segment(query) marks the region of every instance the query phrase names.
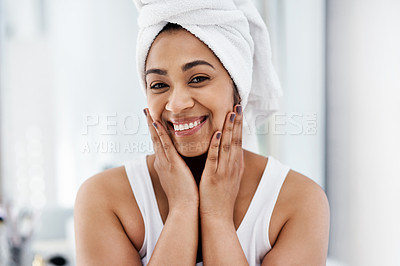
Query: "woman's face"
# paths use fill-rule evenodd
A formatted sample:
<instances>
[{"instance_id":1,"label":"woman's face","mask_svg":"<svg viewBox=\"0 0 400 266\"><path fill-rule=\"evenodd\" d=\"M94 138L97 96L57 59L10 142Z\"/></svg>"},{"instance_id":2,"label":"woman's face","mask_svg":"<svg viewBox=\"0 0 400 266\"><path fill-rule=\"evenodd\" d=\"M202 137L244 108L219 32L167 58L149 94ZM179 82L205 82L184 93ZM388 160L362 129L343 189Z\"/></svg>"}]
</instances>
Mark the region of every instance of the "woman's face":
<instances>
[{"instance_id":1,"label":"woman's face","mask_svg":"<svg viewBox=\"0 0 400 266\"><path fill-rule=\"evenodd\" d=\"M149 110L153 119L161 122L167 130L178 152L182 155L190 157L204 154L208 149L211 138L217 130L222 130L226 114L233 110L233 83L228 73L219 60L206 45L186 30L164 31L153 42L146 61L146 91Z\"/></svg>"}]
</instances>

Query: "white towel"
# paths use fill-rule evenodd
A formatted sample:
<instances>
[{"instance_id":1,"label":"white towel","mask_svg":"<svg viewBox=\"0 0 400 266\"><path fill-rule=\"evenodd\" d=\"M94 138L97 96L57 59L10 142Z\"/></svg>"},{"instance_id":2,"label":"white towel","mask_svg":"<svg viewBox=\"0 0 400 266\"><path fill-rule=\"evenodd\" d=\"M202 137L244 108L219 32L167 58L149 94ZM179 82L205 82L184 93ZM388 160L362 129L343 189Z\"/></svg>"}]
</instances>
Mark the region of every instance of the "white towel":
<instances>
[{"instance_id":1,"label":"white towel","mask_svg":"<svg viewBox=\"0 0 400 266\"><path fill-rule=\"evenodd\" d=\"M269 36L266 26L251 0L134 0L139 12L138 24L139 30L137 45L137 65L142 87L145 91L145 61L150 47L156 36L168 22L178 24L196 36L202 41L215 53L226 69L237 86L240 95L245 117L248 124L263 123L270 114L278 108L278 99L282 94L280 84L271 60L271 50Z\"/></svg>"}]
</instances>

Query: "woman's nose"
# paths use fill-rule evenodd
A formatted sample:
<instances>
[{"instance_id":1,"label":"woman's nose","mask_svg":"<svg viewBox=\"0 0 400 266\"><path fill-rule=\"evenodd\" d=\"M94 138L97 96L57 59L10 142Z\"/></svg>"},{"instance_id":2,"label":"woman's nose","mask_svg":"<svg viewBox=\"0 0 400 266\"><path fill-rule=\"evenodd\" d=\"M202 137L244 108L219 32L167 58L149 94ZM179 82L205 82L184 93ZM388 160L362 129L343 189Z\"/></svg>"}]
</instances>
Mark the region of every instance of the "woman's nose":
<instances>
[{"instance_id":1,"label":"woman's nose","mask_svg":"<svg viewBox=\"0 0 400 266\"><path fill-rule=\"evenodd\" d=\"M183 87L175 87L171 92L170 96L166 105L166 110L167 110L174 113L179 113L186 109L190 108L194 106L194 101L190 92L186 87L182 86Z\"/></svg>"}]
</instances>

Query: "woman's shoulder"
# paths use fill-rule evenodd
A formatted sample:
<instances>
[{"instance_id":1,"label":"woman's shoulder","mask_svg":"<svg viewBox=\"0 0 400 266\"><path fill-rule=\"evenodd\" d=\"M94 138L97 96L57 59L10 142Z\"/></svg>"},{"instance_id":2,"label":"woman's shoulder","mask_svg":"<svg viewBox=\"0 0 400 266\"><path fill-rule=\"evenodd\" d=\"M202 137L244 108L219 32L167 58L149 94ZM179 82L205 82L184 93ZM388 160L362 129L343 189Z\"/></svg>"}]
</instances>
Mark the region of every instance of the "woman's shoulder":
<instances>
[{"instance_id":1,"label":"woman's shoulder","mask_svg":"<svg viewBox=\"0 0 400 266\"><path fill-rule=\"evenodd\" d=\"M286 176L279 194L280 198L286 201L302 202L307 201L312 201L318 199L325 201L327 200L324 190L314 181L310 178L300 173L293 170L289 170ZM245 150L244 149L245 161L248 168L256 170L259 174L264 172L267 166L271 159L271 157L266 157L262 155Z\"/></svg>"},{"instance_id":2,"label":"woman's shoulder","mask_svg":"<svg viewBox=\"0 0 400 266\"><path fill-rule=\"evenodd\" d=\"M290 169L284 178L282 186L280 188L271 219L269 231L269 239L272 247L286 225L287 228L288 221L295 222L297 227L306 227L312 224L319 223L329 223L329 204L324 190L315 182L310 178L300 173ZM267 157L254 153L248 151L244 151L248 167L257 173L258 179L264 173L269 163L272 163L271 157Z\"/></svg>"},{"instance_id":3,"label":"woman's shoulder","mask_svg":"<svg viewBox=\"0 0 400 266\"><path fill-rule=\"evenodd\" d=\"M273 246L282 231L290 231L290 227L296 228L304 232L312 232L318 228L324 231L324 229L329 228L329 205L327 197L323 189L315 182L310 178L300 173L290 169L281 188L271 219L270 237L272 246ZM323 235L323 232L315 232L316 234Z\"/></svg>"},{"instance_id":4,"label":"woman's shoulder","mask_svg":"<svg viewBox=\"0 0 400 266\"><path fill-rule=\"evenodd\" d=\"M142 244L144 236L144 223L138 206L130 185L124 166L118 166L120 167L111 168L96 174L93 176L88 178L80 187L76 198L75 207L76 210L83 209L91 209L94 215L104 214L105 215L116 216L127 235L134 244L136 248L140 248ZM85 215L89 215L85 211Z\"/></svg>"},{"instance_id":5,"label":"woman's shoulder","mask_svg":"<svg viewBox=\"0 0 400 266\"><path fill-rule=\"evenodd\" d=\"M290 170L287 175L280 192L271 218L271 222L269 230L272 249L265 258L265 264L288 265L296 262L302 264L322 265L326 258L329 234L329 206L327 198L322 188L316 183L309 178L295 171ZM308 247L305 251L304 246ZM296 261L292 260L296 257Z\"/></svg>"},{"instance_id":6,"label":"woman's shoulder","mask_svg":"<svg viewBox=\"0 0 400 266\"><path fill-rule=\"evenodd\" d=\"M124 166L118 166L120 167L111 168L98 173L90 177L82 183L80 187L78 192L78 196L88 197L93 200L99 200L106 204L102 206L110 206L115 200L114 196L116 196L122 192L126 190L129 185Z\"/></svg>"},{"instance_id":7,"label":"woman's shoulder","mask_svg":"<svg viewBox=\"0 0 400 266\"><path fill-rule=\"evenodd\" d=\"M298 201L302 202L308 200L316 200L314 199L326 200L326 196L324 190L314 181L310 178L300 173L290 169L287 175L281 188L280 197L290 201ZM264 172L267 166L270 161L271 157L266 157L262 155L245 150L244 149L245 158L249 168L253 169L257 169L258 172Z\"/></svg>"},{"instance_id":8,"label":"woman's shoulder","mask_svg":"<svg viewBox=\"0 0 400 266\"><path fill-rule=\"evenodd\" d=\"M282 202L286 203L292 214L293 215L299 212L308 210L312 210L320 212L326 212L329 208L328 201L325 193L323 189L314 181L310 178L300 173L290 169L282 186L279 198Z\"/></svg>"},{"instance_id":9,"label":"woman's shoulder","mask_svg":"<svg viewBox=\"0 0 400 266\"><path fill-rule=\"evenodd\" d=\"M112 168L107 169L96 174L90 177L84 181L81 185L79 189L78 194L89 195L93 199L95 198L102 201L107 205L104 206L116 205L121 206L118 200L124 198L125 203L127 198L134 198L130 181L129 182L129 177L137 173L130 171L136 163L141 163L140 158L136 158L127 162L123 165Z\"/></svg>"}]
</instances>

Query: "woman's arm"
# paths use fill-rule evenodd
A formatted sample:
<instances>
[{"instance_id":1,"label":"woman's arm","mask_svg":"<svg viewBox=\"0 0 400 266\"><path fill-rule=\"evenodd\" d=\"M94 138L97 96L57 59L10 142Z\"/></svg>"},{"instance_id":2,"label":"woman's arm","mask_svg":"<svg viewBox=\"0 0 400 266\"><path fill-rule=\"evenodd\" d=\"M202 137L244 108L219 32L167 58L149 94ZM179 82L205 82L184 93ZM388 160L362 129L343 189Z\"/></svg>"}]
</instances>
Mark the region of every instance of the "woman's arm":
<instances>
[{"instance_id":1,"label":"woman's arm","mask_svg":"<svg viewBox=\"0 0 400 266\"><path fill-rule=\"evenodd\" d=\"M195 181L189 168L179 155L162 124L157 121L153 121L148 110L144 110L146 115L155 153L154 167L157 172L161 185L167 197L169 210L166 221L149 262L149 265L195 265L196 259L198 240L198 219L199 199L197 187Z\"/></svg>"},{"instance_id":2,"label":"woman's arm","mask_svg":"<svg viewBox=\"0 0 400 266\"><path fill-rule=\"evenodd\" d=\"M169 213L163 229L152 255L148 265L195 265L198 239L198 209L197 208L190 208L178 210L176 209L170 212Z\"/></svg>"},{"instance_id":3,"label":"woman's arm","mask_svg":"<svg viewBox=\"0 0 400 266\"><path fill-rule=\"evenodd\" d=\"M237 236L233 221L229 221L215 216L210 216L208 217L202 217L201 220L202 247L203 253L203 259L204 265L248 265L248 263Z\"/></svg>"},{"instance_id":4,"label":"woman's arm","mask_svg":"<svg viewBox=\"0 0 400 266\"><path fill-rule=\"evenodd\" d=\"M138 252L127 235L123 227L112 206L112 203L118 200L110 187L110 183L109 178L118 179L118 177L109 175L109 170L87 180L80 188L76 199L74 211L75 232L77 263L78 266L84 266L133 265L141 265L140 258ZM137 228L140 224L135 222L131 224ZM139 232L134 227L133 232ZM140 234L136 234L137 240ZM112 170L113 174L116 172Z\"/></svg>"},{"instance_id":5,"label":"woman's arm","mask_svg":"<svg viewBox=\"0 0 400 266\"><path fill-rule=\"evenodd\" d=\"M248 265L248 263L237 236L233 220L234 207L244 169L242 143L242 122L243 118L240 106L236 106L236 113L228 113L220 142L215 133L210 145L206 165L200 183L200 209L201 227L203 258L204 265Z\"/></svg>"},{"instance_id":6,"label":"woman's arm","mask_svg":"<svg viewBox=\"0 0 400 266\"><path fill-rule=\"evenodd\" d=\"M290 215L284 224L271 250L265 257L262 264L263 266L286 265L300 265L319 266L326 265L326 259L328 246L329 232L329 206L327 198L324 192L318 185L308 178L294 171L290 171L281 190L278 200L288 206L292 206L292 210L290 210Z\"/></svg>"}]
</instances>

